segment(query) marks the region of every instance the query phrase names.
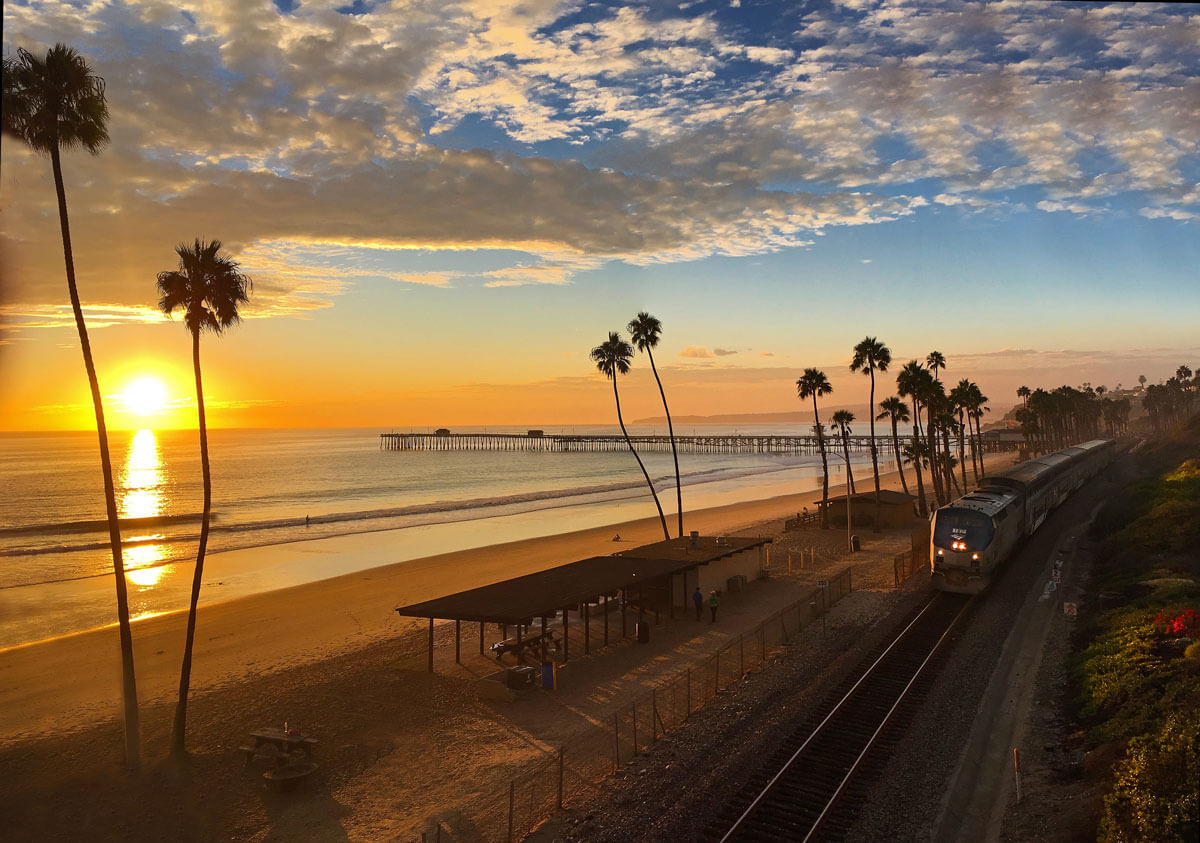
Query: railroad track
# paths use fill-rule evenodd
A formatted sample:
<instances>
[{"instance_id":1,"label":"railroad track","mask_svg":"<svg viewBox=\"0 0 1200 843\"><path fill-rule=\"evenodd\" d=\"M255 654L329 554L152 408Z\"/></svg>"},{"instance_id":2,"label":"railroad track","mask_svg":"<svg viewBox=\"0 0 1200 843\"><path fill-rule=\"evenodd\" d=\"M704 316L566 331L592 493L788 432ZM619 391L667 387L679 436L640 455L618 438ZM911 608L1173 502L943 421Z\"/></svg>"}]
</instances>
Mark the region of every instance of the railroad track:
<instances>
[{"instance_id":1,"label":"railroad track","mask_svg":"<svg viewBox=\"0 0 1200 843\"><path fill-rule=\"evenodd\" d=\"M844 838L867 791L871 778L887 762L886 744L895 727L919 697L941 645L972 602L969 596L939 592L923 605L897 636L877 649L842 687L830 697L809 722L786 740L763 770L747 785L737 803L728 807L719 824L709 829L711 838L726 841L812 841Z\"/></svg>"}]
</instances>

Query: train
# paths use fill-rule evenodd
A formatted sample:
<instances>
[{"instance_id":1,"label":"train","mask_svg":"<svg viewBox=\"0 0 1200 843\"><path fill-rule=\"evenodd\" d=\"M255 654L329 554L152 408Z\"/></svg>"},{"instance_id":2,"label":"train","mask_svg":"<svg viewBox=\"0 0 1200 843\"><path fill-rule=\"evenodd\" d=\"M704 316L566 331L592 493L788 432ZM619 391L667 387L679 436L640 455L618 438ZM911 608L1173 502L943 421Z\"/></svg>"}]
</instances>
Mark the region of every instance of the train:
<instances>
[{"instance_id":1,"label":"train","mask_svg":"<svg viewBox=\"0 0 1200 843\"><path fill-rule=\"evenodd\" d=\"M1037 530L1050 512L1106 466L1116 456L1116 441L1107 439L1097 439L1045 455L984 476L977 489L936 510L931 520L930 559L933 586L939 590L972 594L985 590L1018 544Z\"/></svg>"}]
</instances>

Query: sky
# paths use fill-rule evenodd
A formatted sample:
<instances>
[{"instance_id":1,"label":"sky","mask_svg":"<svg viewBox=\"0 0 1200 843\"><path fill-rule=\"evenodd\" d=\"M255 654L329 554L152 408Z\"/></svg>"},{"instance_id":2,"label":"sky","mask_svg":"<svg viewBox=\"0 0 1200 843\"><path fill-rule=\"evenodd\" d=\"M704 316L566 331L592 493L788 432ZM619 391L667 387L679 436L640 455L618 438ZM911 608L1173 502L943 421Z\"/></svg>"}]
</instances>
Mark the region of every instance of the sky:
<instances>
[{"instance_id":1,"label":"sky","mask_svg":"<svg viewBox=\"0 0 1200 843\"><path fill-rule=\"evenodd\" d=\"M63 162L78 280L111 426L195 426L190 339L181 322L157 311L156 274L177 267L176 244L216 238L255 284L241 325L200 345L210 426L566 426L614 421L611 385L596 372L588 351L643 310L664 323L654 358L676 415L802 411L794 383L806 366L824 369L835 388L824 406L866 406L869 380L847 369L855 343L872 335L890 347L895 368L936 348L947 357L946 379L978 382L996 413L1016 402L1015 388L1158 382L1200 361L1200 10L1190 5L1015 2L757 2L615 3L487 0L335 3L276 0L57 3L11 0L3 5L3 55L68 43L106 80L111 141L98 156L68 150ZM69 304L50 162L5 137L0 160L0 430L84 429L95 425ZM626 419L662 414L645 355L619 383ZM166 398L139 414L134 383L147 377L163 386ZM881 374L876 401L891 393L895 380Z\"/></svg>"}]
</instances>

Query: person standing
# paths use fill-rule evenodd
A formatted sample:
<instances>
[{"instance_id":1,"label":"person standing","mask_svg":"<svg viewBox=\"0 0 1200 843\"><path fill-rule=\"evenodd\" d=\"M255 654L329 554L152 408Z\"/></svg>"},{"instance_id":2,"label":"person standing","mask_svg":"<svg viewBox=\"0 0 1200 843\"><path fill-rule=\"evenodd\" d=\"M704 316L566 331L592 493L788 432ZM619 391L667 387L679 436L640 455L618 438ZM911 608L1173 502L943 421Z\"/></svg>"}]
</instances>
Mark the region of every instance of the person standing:
<instances>
[{"instance_id":1,"label":"person standing","mask_svg":"<svg viewBox=\"0 0 1200 843\"><path fill-rule=\"evenodd\" d=\"M698 585L692 595L697 622L701 620L704 600L700 587Z\"/></svg>"},{"instance_id":2,"label":"person standing","mask_svg":"<svg viewBox=\"0 0 1200 843\"><path fill-rule=\"evenodd\" d=\"M717 592L714 589L710 594L709 600L708 602L711 614L711 622L715 622L717 611L719 604L719 600Z\"/></svg>"}]
</instances>

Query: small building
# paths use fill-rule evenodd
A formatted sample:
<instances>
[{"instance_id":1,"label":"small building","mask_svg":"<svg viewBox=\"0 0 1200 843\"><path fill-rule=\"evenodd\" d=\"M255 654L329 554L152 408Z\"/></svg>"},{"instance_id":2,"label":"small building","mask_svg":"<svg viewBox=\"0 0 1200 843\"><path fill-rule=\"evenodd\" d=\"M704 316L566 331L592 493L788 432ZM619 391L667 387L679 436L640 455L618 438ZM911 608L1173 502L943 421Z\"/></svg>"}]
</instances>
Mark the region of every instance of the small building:
<instances>
[{"instance_id":1,"label":"small building","mask_svg":"<svg viewBox=\"0 0 1200 843\"><path fill-rule=\"evenodd\" d=\"M544 430L540 429L531 429L527 431L527 436L532 437L544 437Z\"/></svg>"},{"instance_id":2,"label":"small building","mask_svg":"<svg viewBox=\"0 0 1200 843\"><path fill-rule=\"evenodd\" d=\"M885 528L909 526L916 516L915 511L915 496L892 490L881 490L879 494L880 504L880 526ZM853 527L875 527L875 494L873 490L869 492L858 493L850 496L850 501ZM837 496L822 502L827 504L829 509L829 520L832 525L844 524L846 517L846 496Z\"/></svg>"},{"instance_id":3,"label":"small building","mask_svg":"<svg viewBox=\"0 0 1200 843\"><path fill-rule=\"evenodd\" d=\"M449 436L451 433L448 428L439 428L435 430L435 436Z\"/></svg>"}]
</instances>

